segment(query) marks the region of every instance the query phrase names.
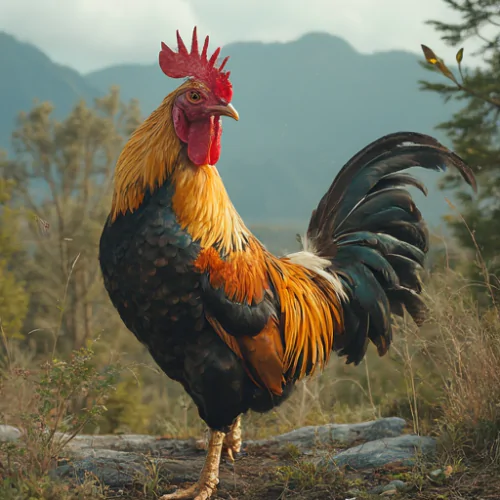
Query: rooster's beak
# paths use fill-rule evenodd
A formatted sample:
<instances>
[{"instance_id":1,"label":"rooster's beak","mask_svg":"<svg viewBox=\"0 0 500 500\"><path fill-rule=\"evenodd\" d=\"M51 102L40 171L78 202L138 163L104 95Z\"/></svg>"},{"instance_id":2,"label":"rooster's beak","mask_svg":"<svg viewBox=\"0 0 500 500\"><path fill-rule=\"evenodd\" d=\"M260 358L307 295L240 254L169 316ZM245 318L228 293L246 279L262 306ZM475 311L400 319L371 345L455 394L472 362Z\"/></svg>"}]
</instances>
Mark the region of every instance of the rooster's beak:
<instances>
[{"instance_id":1,"label":"rooster's beak","mask_svg":"<svg viewBox=\"0 0 500 500\"><path fill-rule=\"evenodd\" d=\"M239 115L235 108L234 108L232 104L229 104L225 105L215 105L210 107L209 109L210 113L214 115L227 116L232 118L237 121L239 120Z\"/></svg>"}]
</instances>

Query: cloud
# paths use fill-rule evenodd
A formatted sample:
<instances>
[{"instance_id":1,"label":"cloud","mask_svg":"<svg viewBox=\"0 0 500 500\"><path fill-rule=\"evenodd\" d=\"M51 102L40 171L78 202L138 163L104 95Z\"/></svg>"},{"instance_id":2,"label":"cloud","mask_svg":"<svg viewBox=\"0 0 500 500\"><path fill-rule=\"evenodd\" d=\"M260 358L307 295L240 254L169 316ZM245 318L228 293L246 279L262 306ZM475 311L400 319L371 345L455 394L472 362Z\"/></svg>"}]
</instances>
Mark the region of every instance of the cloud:
<instances>
[{"instance_id":1,"label":"cloud","mask_svg":"<svg viewBox=\"0 0 500 500\"><path fill-rule=\"evenodd\" d=\"M363 53L398 48L418 52L420 43L435 46L444 56L443 45L433 28L424 24L427 19L449 19L452 14L443 1L433 0L311 0L255 0L249 1L225 0L83 0L8 0L0 3L0 28L24 40L36 44L54 60L82 71L87 71L118 63L149 63L155 60L161 41L173 44L177 27L188 38L194 24L198 26L200 36L209 33L214 43L226 44L235 41L259 40L264 41L289 41L311 31L325 31L342 37Z\"/></svg>"}]
</instances>

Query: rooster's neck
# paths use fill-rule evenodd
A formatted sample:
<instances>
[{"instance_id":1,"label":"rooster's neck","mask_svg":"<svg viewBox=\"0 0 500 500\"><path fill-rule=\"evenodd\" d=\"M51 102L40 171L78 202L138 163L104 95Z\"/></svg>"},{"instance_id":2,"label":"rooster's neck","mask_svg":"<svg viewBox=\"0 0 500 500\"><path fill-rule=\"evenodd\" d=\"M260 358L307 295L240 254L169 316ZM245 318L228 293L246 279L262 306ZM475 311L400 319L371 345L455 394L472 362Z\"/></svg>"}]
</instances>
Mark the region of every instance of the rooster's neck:
<instances>
[{"instance_id":1,"label":"rooster's neck","mask_svg":"<svg viewBox=\"0 0 500 500\"><path fill-rule=\"evenodd\" d=\"M113 199L111 213L111 219L114 221L118 215L134 211L142 204L145 195L148 191L152 193L159 187L163 185L176 169L180 161L182 145L175 132L172 117L172 111L175 94L171 93L162 103L135 131L127 142L118 159L115 171L115 177Z\"/></svg>"},{"instance_id":2,"label":"rooster's neck","mask_svg":"<svg viewBox=\"0 0 500 500\"><path fill-rule=\"evenodd\" d=\"M249 232L233 205L231 201L220 176L215 166L203 165L185 167L176 170L172 177L174 188L174 194L172 200L172 206L182 227L188 231L194 240L199 240L202 248L216 247L223 255L244 250L250 236Z\"/></svg>"},{"instance_id":3,"label":"rooster's neck","mask_svg":"<svg viewBox=\"0 0 500 500\"><path fill-rule=\"evenodd\" d=\"M221 178L215 166L208 165L194 166L182 151L183 145L176 134L172 118L173 104L177 93L172 93L164 99L163 103L137 128L125 146L118 160L115 171L115 178L111 217L112 222L120 215L133 212L141 205L147 192L153 193L167 181L173 184L174 188L172 206L182 227L189 232L193 239L199 240L203 248L215 247L224 254L244 250L250 234L230 200Z\"/></svg>"}]
</instances>

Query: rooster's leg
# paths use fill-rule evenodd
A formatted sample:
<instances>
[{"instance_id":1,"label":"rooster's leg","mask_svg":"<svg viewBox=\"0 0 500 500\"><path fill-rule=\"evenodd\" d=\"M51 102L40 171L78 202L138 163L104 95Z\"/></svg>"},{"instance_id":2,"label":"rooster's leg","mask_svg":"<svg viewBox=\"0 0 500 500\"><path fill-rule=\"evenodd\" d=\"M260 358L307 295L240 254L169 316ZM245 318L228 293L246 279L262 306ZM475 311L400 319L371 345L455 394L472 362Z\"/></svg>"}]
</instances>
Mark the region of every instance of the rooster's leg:
<instances>
[{"instance_id":1,"label":"rooster's leg","mask_svg":"<svg viewBox=\"0 0 500 500\"><path fill-rule=\"evenodd\" d=\"M227 455L231 461L234 461L234 455L241 451L242 441L241 420L241 416L238 416L237 418L231 426L229 432L225 435L222 452L222 455ZM197 448L201 450L208 450L208 442L205 438L197 440Z\"/></svg>"},{"instance_id":2,"label":"rooster's leg","mask_svg":"<svg viewBox=\"0 0 500 500\"><path fill-rule=\"evenodd\" d=\"M175 493L163 495L159 500L186 500L190 499L199 500L206 500L210 498L215 490L219 482L219 468L225 433L219 431L211 430L206 459L198 482L188 489L175 491Z\"/></svg>"},{"instance_id":3,"label":"rooster's leg","mask_svg":"<svg viewBox=\"0 0 500 500\"><path fill-rule=\"evenodd\" d=\"M232 425L229 432L225 436L223 446L223 452L227 454L232 462L234 460L234 454L240 452L242 444L241 417L239 415Z\"/></svg>"}]
</instances>

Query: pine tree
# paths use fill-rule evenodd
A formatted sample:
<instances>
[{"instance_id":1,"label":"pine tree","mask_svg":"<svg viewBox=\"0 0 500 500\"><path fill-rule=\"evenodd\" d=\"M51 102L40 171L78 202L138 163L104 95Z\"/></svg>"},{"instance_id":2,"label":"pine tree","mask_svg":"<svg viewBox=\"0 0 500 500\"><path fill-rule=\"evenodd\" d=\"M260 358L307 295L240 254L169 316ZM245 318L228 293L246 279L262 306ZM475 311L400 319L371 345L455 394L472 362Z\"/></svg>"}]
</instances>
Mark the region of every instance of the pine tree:
<instances>
[{"instance_id":1,"label":"pine tree","mask_svg":"<svg viewBox=\"0 0 500 500\"><path fill-rule=\"evenodd\" d=\"M459 208L462 216L451 217L448 221L460 245L476 253L478 258L474 269L468 269L474 275L500 276L500 132L498 127L500 112L500 0L443 0L460 15L460 21L455 23L438 21L429 21L436 29L445 43L456 48L472 39L481 41L480 49L470 56L471 65L481 60L482 65L473 70L462 67L465 50L461 47L456 54L457 70L452 70L429 48L423 45L424 54L430 69L440 72L449 80L449 84L436 84L420 81L422 90L437 92L446 100L455 99L463 102L463 108L448 121L439 124L438 128L444 130L452 140L454 149L474 170L479 182L479 193L475 197L468 191L461 191L458 177L453 173L447 174L442 188L458 189L463 206ZM485 263L478 266L478 262Z\"/></svg>"}]
</instances>

